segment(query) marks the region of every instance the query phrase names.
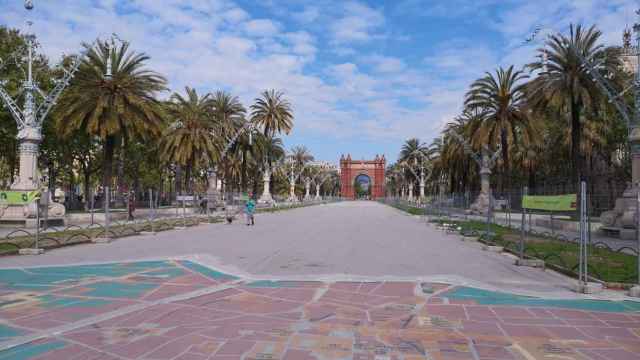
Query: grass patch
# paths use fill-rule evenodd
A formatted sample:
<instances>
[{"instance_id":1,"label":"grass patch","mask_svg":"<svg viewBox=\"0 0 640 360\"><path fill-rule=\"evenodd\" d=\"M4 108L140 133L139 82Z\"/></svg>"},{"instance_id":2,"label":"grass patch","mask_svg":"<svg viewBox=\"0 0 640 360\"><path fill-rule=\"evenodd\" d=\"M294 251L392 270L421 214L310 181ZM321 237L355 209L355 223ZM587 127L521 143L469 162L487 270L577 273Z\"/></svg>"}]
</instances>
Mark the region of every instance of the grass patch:
<instances>
[{"instance_id":1,"label":"grass patch","mask_svg":"<svg viewBox=\"0 0 640 360\"><path fill-rule=\"evenodd\" d=\"M607 248L590 245L588 249L588 268L590 276L606 282L623 283L633 283L637 281L638 277L637 263L638 259L635 255L614 251ZM544 260L547 266L557 268L568 274L576 276L579 263L579 244L571 242L563 241L538 235L527 234L525 242L525 256ZM490 224L490 236L484 236L480 239L485 242L501 246L515 254L519 254L520 242L520 231L495 224ZM472 220L466 221L457 221L438 219L431 222L442 224L446 223L455 228L461 229L461 233L474 231L479 235L485 234L487 230L487 223Z\"/></svg>"}]
</instances>

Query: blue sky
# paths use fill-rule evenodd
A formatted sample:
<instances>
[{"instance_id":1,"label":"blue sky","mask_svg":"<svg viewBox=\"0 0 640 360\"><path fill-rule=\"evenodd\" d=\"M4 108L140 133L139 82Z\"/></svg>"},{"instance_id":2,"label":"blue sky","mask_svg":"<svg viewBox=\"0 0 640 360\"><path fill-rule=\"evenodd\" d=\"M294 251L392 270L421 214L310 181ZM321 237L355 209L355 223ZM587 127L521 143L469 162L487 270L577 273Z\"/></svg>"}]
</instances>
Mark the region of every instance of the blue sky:
<instances>
[{"instance_id":1,"label":"blue sky","mask_svg":"<svg viewBox=\"0 0 640 360\"><path fill-rule=\"evenodd\" d=\"M341 153L351 153L354 158L368 158L384 153L388 159L395 159L404 140L413 136L429 143L447 121L460 113L463 94L471 82L499 65L522 65L531 61L539 44L521 45L537 26L556 31L565 31L570 23L597 24L604 34L603 43L619 45L624 24L633 23L638 2L631 0L564 0L542 1L498 0L407 0L385 1L283 0L35 0L35 9L31 15L36 33L42 43L42 51L55 61L61 54L78 51L81 42L116 33L136 49L151 55L150 67L168 77L172 91L182 91L187 84L203 92L224 89L236 94L247 107L263 89L274 88L285 91L295 110L295 130L284 140L287 147L306 145L318 159L336 162ZM22 0L0 0L0 24L23 28L27 17Z\"/></svg>"}]
</instances>

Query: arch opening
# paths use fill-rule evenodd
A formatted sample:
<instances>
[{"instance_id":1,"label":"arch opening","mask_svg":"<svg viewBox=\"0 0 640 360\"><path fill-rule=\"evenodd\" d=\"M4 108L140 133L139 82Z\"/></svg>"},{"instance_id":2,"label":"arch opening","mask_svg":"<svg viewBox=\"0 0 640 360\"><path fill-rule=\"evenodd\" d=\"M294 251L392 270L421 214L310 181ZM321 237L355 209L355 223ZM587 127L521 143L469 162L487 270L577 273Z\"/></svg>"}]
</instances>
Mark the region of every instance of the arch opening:
<instances>
[{"instance_id":1,"label":"arch opening","mask_svg":"<svg viewBox=\"0 0 640 360\"><path fill-rule=\"evenodd\" d=\"M365 174L360 174L355 177L354 182L354 190L356 199L367 200L371 199L372 182L370 177Z\"/></svg>"}]
</instances>

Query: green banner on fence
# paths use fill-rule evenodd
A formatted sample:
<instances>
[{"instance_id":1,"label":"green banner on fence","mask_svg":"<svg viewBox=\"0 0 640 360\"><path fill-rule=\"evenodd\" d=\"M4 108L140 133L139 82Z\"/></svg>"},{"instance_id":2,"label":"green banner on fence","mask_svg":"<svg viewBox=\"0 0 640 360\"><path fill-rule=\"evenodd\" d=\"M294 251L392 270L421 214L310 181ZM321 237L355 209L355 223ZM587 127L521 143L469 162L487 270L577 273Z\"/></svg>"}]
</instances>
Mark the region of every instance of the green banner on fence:
<instances>
[{"instance_id":1,"label":"green banner on fence","mask_svg":"<svg viewBox=\"0 0 640 360\"><path fill-rule=\"evenodd\" d=\"M40 191L36 190L34 191L0 191L0 203L11 205L24 205L29 204L39 199L40 195Z\"/></svg>"},{"instance_id":2,"label":"green banner on fence","mask_svg":"<svg viewBox=\"0 0 640 360\"><path fill-rule=\"evenodd\" d=\"M528 209L552 211L571 211L576 210L577 196L576 194L569 194L565 195L545 196L537 196L525 195L522 199L522 207Z\"/></svg>"}]
</instances>

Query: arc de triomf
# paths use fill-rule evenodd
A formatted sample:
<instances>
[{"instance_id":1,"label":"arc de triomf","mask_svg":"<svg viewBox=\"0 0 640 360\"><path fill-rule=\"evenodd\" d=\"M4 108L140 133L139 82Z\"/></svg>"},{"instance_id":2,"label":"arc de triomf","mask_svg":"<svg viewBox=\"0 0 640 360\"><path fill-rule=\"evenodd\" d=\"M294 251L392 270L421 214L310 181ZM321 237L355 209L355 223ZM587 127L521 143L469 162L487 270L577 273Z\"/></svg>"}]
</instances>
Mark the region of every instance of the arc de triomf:
<instances>
[{"instance_id":1,"label":"arc de triomf","mask_svg":"<svg viewBox=\"0 0 640 360\"><path fill-rule=\"evenodd\" d=\"M341 196L344 198L354 199L356 197L354 184L357 177L363 175L368 177L371 190L371 199L376 199L384 197L385 191L385 172L386 160L384 155L380 156L376 155L375 160L352 160L350 153L345 157L343 154L340 159L341 177Z\"/></svg>"}]
</instances>

